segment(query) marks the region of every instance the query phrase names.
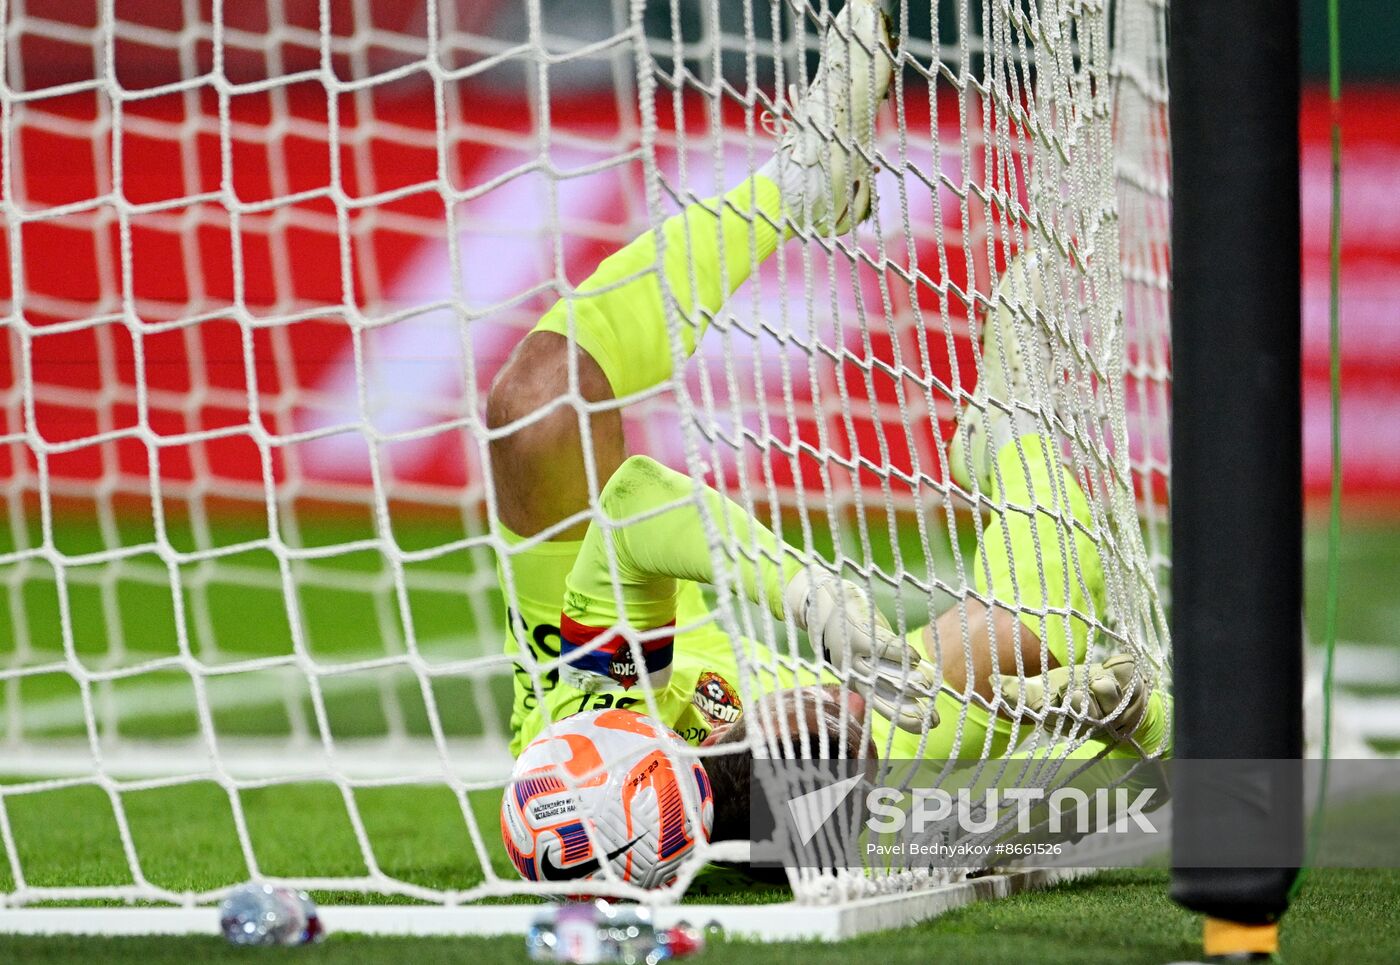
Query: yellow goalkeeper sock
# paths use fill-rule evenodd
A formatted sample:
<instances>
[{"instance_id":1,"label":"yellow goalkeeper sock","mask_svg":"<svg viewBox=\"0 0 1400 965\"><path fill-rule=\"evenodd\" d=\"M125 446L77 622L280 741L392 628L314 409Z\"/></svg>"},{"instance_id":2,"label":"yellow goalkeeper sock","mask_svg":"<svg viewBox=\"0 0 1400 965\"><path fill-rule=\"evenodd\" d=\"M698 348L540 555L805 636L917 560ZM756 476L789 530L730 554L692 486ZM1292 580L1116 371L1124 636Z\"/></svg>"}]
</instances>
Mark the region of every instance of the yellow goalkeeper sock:
<instances>
[{"instance_id":1,"label":"yellow goalkeeper sock","mask_svg":"<svg viewBox=\"0 0 1400 965\"><path fill-rule=\"evenodd\" d=\"M562 618L563 654L593 644L571 661L571 677L590 673L616 677L615 667L628 664L626 642L616 637L598 642L614 625L624 622L637 630L664 627L676 620L677 580L713 585L718 581L701 506L727 543L735 548L735 577L749 599L766 607L780 620L783 616L783 592L788 580L802 567L795 551L735 502L707 486L643 456L631 456L614 473L598 497L602 517L620 525L609 526L597 519L589 528L567 580ZM640 649L654 685L670 663L670 639L664 635L645 640ZM616 579L609 558L609 543L616 562ZM586 677L570 680L575 686L586 687ZM620 663L613 661L620 651L625 657ZM756 552L756 561L745 555Z\"/></svg>"},{"instance_id":2,"label":"yellow goalkeeper sock","mask_svg":"<svg viewBox=\"0 0 1400 965\"><path fill-rule=\"evenodd\" d=\"M624 398L666 381L672 375L673 358L658 271L659 266L682 315L679 333L686 356L692 354L710 318L759 263L774 253L781 239L783 205L779 187L766 177L755 175L720 197L694 204L663 222L664 254L658 266L656 233L650 230L604 260L573 297L560 299L537 324L534 331L551 331L571 338L600 365L617 398Z\"/></svg>"},{"instance_id":3,"label":"yellow goalkeeper sock","mask_svg":"<svg viewBox=\"0 0 1400 965\"><path fill-rule=\"evenodd\" d=\"M993 472L993 499L1004 506L987 524L973 561L976 588L998 604L1015 610L1023 624L1041 639L1061 666L1085 661L1091 624L1085 619L1101 619L1105 611L1104 575L1098 549L1087 533L1070 525L1070 516L1088 530L1094 526L1086 497L1071 473L1061 464L1054 446L1041 435L1025 435L1002 446L994 458L999 472Z\"/></svg>"}]
</instances>

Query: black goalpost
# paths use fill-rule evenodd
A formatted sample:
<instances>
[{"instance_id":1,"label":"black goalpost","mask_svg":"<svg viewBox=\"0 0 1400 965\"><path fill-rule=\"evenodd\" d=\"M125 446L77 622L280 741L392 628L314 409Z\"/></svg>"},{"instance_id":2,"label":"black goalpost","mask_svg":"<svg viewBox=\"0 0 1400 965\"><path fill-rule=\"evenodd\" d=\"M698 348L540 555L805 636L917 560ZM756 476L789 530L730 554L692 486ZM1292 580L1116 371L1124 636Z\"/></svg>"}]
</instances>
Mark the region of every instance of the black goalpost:
<instances>
[{"instance_id":1,"label":"black goalpost","mask_svg":"<svg viewBox=\"0 0 1400 965\"><path fill-rule=\"evenodd\" d=\"M1302 549L1298 108L1299 104L1298 4L1273 0L1171 0L1169 44L1170 119L1172 152L1172 618L1176 758L1185 760L1278 761L1302 757ZM1262 774L1264 782L1224 783L1185 772L1173 789L1173 899L1215 920L1260 928L1215 928L1263 944L1286 907L1296 868L1191 868L1182 858L1233 847L1281 829L1302 854L1302 787L1296 769L1241 764L1236 773ZM1213 942L1207 925L1207 954L1231 951Z\"/></svg>"}]
</instances>

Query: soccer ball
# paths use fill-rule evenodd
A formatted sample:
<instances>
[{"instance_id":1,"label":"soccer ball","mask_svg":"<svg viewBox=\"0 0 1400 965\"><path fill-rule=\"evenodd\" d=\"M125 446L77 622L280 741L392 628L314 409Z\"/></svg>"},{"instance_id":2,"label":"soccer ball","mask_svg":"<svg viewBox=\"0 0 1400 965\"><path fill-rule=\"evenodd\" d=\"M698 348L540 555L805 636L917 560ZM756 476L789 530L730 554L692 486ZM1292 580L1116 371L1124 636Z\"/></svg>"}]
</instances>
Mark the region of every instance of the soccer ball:
<instances>
[{"instance_id":1,"label":"soccer ball","mask_svg":"<svg viewBox=\"0 0 1400 965\"><path fill-rule=\"evenodd\" d=\"M683 861L699 839L708 840L713 821L713 803L706 773L698 763L685 763L674 751L683 744L674 732L630 710L610 709L579 714L558 722L521 752L502 800L501 823L504 845L520 875L531 881L566 881L606 877L602 867L609 866L617 879L646 888L662 887L674 880Z\"/></svg>"}]
</instances>

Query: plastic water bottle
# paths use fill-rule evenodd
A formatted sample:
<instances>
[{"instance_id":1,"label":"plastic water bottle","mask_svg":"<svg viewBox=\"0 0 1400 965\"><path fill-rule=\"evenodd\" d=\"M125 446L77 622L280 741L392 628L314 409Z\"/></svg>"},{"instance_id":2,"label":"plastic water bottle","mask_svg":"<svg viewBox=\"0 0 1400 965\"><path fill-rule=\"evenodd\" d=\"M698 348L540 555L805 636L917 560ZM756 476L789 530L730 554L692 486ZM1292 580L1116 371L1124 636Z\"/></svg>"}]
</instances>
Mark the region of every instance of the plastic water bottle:
<instances>
[{"instance_id":1,"label":"plastic water bottle","mask_svg":"<svg viewBox=\"0 0 1400 965\"><path fill-rule=\"evenodd\" d=\"M650 910L643 906L614 904L601 899L591 902L577 902L547 907L537 916L527 936L525 948L534 961L580 965L650 965L696 953L703 948L704 940L696 930L685 924L658 930L653 925Z\"/></svg>"},{"instance_id":2,"label":"plastic water bottle","mask_svg":"<svg viewBox=\"0 0 1400 965\"><path fill-rule=\"evenodd\" d=\"M249 883L233 888L220 907L221 930L226 940L235 945L302 945L322 940L323 931L315 904L305 892L259 883Z\"/></svg>"}]
</instances>

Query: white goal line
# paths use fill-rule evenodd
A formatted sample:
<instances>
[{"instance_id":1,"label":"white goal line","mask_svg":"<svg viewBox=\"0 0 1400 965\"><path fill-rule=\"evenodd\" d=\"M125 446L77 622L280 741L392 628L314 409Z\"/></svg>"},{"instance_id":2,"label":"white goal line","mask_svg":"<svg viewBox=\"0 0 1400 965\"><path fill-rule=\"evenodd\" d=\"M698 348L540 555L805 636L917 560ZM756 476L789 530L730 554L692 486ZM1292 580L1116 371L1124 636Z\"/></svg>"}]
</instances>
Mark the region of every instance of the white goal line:
<instances>
[{"instance_id":1,"label":"white goal line","mask_svg":"<svg viewBox=\"0 0 1400 965\"><path fill-rule=\"evenodd\" d=\"M826 906L791 902L755 905L718 905L696 904L655 906L652 917L660 928L684 922L702 928L717 926L729 936L763 941L842 940L871 932L908 926L976 902L1049 886L1094 873L1088 869L1025 869L981 876L920 891L863 898ZM390 905L322 906L318 909L328 933L386 936L481 936L525 934L541 908L541 904L487 904L453 907ZM215 906L171 908L40 908L0 909L0 934L136 936L212 935L218 932L218 912Z\"/></svg>"}]
</instances>

